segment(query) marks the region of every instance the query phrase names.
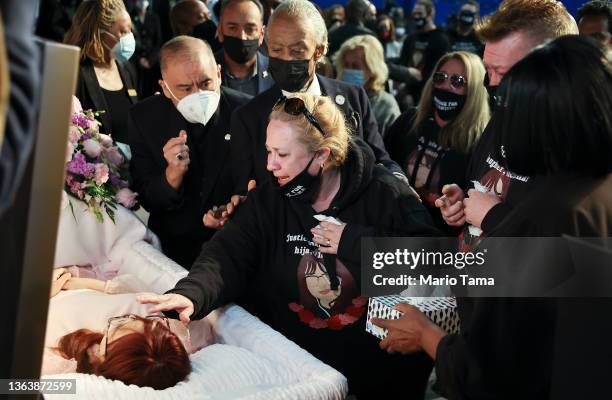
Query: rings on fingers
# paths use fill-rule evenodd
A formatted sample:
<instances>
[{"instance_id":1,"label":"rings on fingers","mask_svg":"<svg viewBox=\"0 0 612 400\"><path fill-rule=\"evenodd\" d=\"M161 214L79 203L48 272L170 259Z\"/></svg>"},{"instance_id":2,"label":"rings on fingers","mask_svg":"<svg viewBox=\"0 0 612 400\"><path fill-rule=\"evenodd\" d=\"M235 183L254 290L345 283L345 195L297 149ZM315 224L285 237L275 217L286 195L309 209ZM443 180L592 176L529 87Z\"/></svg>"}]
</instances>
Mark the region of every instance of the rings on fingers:
<instances>
[{"instance_id":1,"label":"rings on fingers","mask_svg":"<svg viewBox=\"0 0 612 400\"><path fill-rule=\"evenodd\" d=\"M331 242L330 239L327 239L327 243L326 241L328 247L329 245L330 247Z\"/></svg>"}]
</instances>

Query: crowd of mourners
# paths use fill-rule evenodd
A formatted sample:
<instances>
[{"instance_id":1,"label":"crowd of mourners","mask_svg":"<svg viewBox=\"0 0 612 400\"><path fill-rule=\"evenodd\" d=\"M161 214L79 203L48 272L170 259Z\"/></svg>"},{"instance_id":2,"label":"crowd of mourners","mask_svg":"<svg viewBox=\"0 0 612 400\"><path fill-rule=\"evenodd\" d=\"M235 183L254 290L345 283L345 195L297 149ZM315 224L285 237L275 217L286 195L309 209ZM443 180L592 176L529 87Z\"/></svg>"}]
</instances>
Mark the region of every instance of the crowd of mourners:
<instances>
[{"instance_id":1,"label":"crowd of mourners","mask_svg":"<svg viewBox=\"0 0 612 400\"><path fill-rule=\"evenodd\" d=\"M557 0L503 0L493 14L482 17L477 0L465 0L444 26L435 25L436 10L434 0L416 0L411 9L390 4L379 10L367 0L357 0L323 9L308 0L181 0L59 0L41 2L37 34L82 49L76 95L84 109L103 110L101 130L111 136L130 163L131 186L148 215L148 227L159 237L163 253L190 272L170 292L140 300L185 322L204 317L215 308L234 301L347 377L350 393L358 398L423 398L432 367L437 375L436 391L451 399L543 399L575 393L571 382L606 381L612 372L608 299L457 298L461 333L447 334L414 307L402 306L403 318L376 322L390 331L382 343L363 329L367 301L361 294L361 237L440 236L456 238L458 251L473 251L485 237L543 237L564 235L608 239L612 224L612 4L605 0L592 0L582 6L574 19ZM582 385L574 398L590 398Z\"/></svg>"}]
</instances>

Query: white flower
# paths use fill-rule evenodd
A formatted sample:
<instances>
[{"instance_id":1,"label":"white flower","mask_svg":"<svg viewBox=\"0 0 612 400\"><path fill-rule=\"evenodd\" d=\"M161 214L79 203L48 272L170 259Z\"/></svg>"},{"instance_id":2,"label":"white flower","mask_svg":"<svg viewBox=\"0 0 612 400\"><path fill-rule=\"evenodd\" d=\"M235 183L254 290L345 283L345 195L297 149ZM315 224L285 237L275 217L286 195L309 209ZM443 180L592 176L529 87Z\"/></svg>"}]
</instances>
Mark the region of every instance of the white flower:
<instances>
[{"instance_id":1,"label":"white flower","mask_svg":"<svg viewBox=\"0 0 612 400\"><path fill-rule=\"evenodd\" d=\"M112 146L113 145L113 141L111 137L111 136L104 134L99 134L100 142L101 143L103 147L108 148Z\"/></svg>"},{"instance_id":2,"label":"white flower","mask_svg":"<svg viewBox=\"0 0 612 400\"><path fill-rule=\"evenodd\" d=\"M83 142L83 147L85 152L89 157L94 158L98 157L102 151L102 147L100 143L93 139L87 139L87 140Z\"/></svg>"},{"instance_id":3,"label":"white flower","mask_svg":"<svg viewBox=\"0 0 612 400\"><path fill-rule=\"evenodd\" d=\"M109 163L116 166L120 166L124 163L124 158L119 151L118 148L113 146L105 150L106 157Z\"/></svg>"},{"instance_id":4,"label":"white flower","mask_svg":"<svg viewBox=\"0 0 612 400\"><path fill-rule=\"evenodd\" d=\"M74 150L74 145L70 142L67 143L66 154L66 163L70 162L72 159L73 154Z\"/></svg>"},{"instance_id":5,"label":"white flower","mask_svg":"<svg viewBox=\"0 0 612 400\"><path fill-rule=\"evenodd\" d=\"M127 188L123 188L117 193L115 197L117 201L118 202L122 205L127 208L131 208L135 206L137 202L136 198L138 194L134 192Z\"/></svg>"}]
</instances>

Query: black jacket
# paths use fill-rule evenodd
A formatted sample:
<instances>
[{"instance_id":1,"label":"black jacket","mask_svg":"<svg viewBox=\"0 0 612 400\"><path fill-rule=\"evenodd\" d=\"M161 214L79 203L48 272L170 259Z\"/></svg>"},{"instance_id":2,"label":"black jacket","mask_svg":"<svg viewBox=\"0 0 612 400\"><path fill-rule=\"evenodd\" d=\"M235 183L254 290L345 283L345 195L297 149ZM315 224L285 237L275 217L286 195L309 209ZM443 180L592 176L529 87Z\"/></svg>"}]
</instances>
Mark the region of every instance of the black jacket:
<instances>
[{"instance_id":1,"label":"black jacket","mask_svg":"<svg viewBox=\"0 0 612 400\"><path fill-rule=\"evenodd\" d=\"M267 154L265 149L266 131L269 120L269 115L274 105L282 95L280 88L276 85L254 98L246 105L237 110L232 119L232 131L240 133L239 137L232 142L232 173L237 193L245 193L249 179L255 179L259 185L269 179L269 173L266 169ZM336 80L317 75L322 94L331 98L341 110L355 129L355 135L364 139L371 147L375 155L377 162L381 163L393 172L402 173L401 168L391 160L385 148L374 117L366 92L361 88Z\"/></svg>"},{"instance_id":2,"label":"black jacket","mask_svg":"<svg viewBox=\"0 0 612 400\"><path fill-rule=\"evenodd\" d=\"M230 128L230 117L234 109L248 101L250 97L230 89L222 88L220 102L217 111L205 127L200 124L192 124L186 121L169 99L162 95L154 95L137 104L130 110L129 125L129 135L133 157L130 164L134 191L139 192L139 200L146 210L150 212L149 227L160 237L165 254L188 269L199 252L201 244L210 238L214 232L204 227L202 220L204 213L214 205L225 204L231 195L233 187L229 165L229 155L230 143L235 136ZM170 138L176 137L182 128L187 132L187 144L190 149L190 164L180 189L176 192L167 182L165 176L167 163L163 156L163 147Z\"/></svg>"},{"instance_id":3,"label":"black jacket","mask_svg":"<svg viewBox=\"0 0 612 400\"><path fill-rule=\"evenodd\" d=\"M347 21L346 23L337 27L329 32L329 45L328 54L330 58L338 51L344 42L357 35L368 35L377 36L374 32L366 27L363 23Z\"/></svg>"},{"instance_id":4,"label":"black jacket","mask_svg":"<svg viewBox=\"0 0 612 400\"><path fill-rule=\"evenodd\" d=\"M81 62L79 72L76 90L76 96L79 100L84 110L91 109L95 111L106 111L98 117L102 125L99 129L103 132L109 132L112 125L112 116L105 98L96 76L92 62L88 59ZM133 105L138 102L138 98L136 74L131 64L117 62L118 69L123 83L123 88Z\"/></svg>"},{"instance_id":5,"label":"black jacket","mask_svg":"<svg viewBox=\"0 0 612 400\"><path fill-rule=\"evenodd\" d=\"M609 379L612 374L612 347L609 342L612 335L612 322L607 316L612 306L610 298L457 298L462 333L444 337L437 347L436 369L440 387L448 399L592 399L609 397ZM521 202L490 232L490 236L503 237L556 237L564 235L607 239L609 247L612 222L612 174L602 179L574 176L561 176L535 179L531 190L521 197ZM565 249L555 248L550 262L538 267L557 270L561 264L551 260L556 257L563 257ZM508 256L519 260L523 256L529 261L530 249L507 250ZM513 276L522 276L524 262L510 262L517 266Z\"/></svg>"},{"instance_id":6,"label":"black jacket","mask_svg":"<svg viewBox=\"0 0 612 400\"><path fill-rule=\"evenodd\" d=\"M269 89L274 85L274 81L271 75L268 71L268 57L258 51L257 54L257 70L258 90L257 95ZM214 54L217 63L221 65L222 71L222 85L227 86L226 79L227 81L227 75L229 71L225 63L224 53L225 49L221 49Z\"/></svg>"},{"instance_id":7,"label":"black jacket","mask_svg":"<svg viewBox=\"0 0 612 400\"><path fill-rule=\"evenodd\" d=\"M195 308L193 318L201 318L217 307L249 295L247 301L256 315L320 359L341 371L348 377L350 390L370 398L382 386L393 393L392 382L407 373L411 374L411 386L402 385L399 392L409 399L411 393L422 392L429 369L429 361L419 355L404 357L389 356L378 348L378 340L365 331L365 313L352 323L332 327L331 320L349 312L352 301L359 297L361 279L360 238L367 236L416 236L430 235L435 231L428 213L407 187L384 168L374 164L374 157L363 141L356 139L362 144L352 146L347 160L341 168L341 186L329 209L317 214L310 203L285 197L269 182L252 190L237 216L206 244L188 276L180 281L171 292L182 294L193 301ZM314 214L332 215L347 223L340 240L338 256L322 258L309 230L318 224ZM316 277L316 285L330 286L322 267L317 273L307 272L308 262L318 263L328 270L327 276L339 276L341 290L332 308L320 304L306 284L307 276ZM318 327L309 324L313 318L329 319L326 326ZM314 293L331 293L322 286Z\"/></svg>"}]
</instances>

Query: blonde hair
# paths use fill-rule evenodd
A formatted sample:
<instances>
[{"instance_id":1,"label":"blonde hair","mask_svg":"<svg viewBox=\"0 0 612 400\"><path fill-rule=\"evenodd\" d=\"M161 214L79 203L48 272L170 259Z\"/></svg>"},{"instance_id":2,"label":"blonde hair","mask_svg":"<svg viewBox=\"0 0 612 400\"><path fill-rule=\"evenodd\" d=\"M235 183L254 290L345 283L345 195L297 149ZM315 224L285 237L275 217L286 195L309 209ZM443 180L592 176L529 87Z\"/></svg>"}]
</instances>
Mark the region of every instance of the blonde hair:
<instances>
[{"instance_id":1,"label":"blonde hair","mask_svg":"<svg viewBox=\"0 0 612 400\"><path fill-rule=\"evenodd\" d=\"M299 142L305 146L310 153L319 152L324 146L330 149L329 163L337 167L343 164L348 154L350 131L343 114L341 110L334 104L330 98L309 93L295 93L292 97L300 98L304 103L306 107L316 119L324 132L324 135L315 127L309 122L305 116L301 114L296 116L289 114L284 111L284 103L281 103L274 107L269 118L271 120L277 120L288 123L294 127L300 133L298 138Z\"/></svg>"},{"instance_id":2,"label":"blonde hair","mask_svg":"<svg viewBox=\"0 0 612 400\"><path fill-rule=\"evenodd\" d=\"M479 21L475 28L480 39L484 41L498 41L515 32L525 32L533 47L564 35L573 34L578 34L578 28L576 22L560 1L550 0L504 0L495 12Z\"/></svg>"},{"instance_id":3,"label":"blonde hair","mask_svg":"<svg viewBox=\"0 0 612 400\"><path fill-rule=\"evenodd\" d=\"M105 52L101 37L101 30L109 30L116 21L119 14L123 11L127 12L122 0L84 0L78 7L72 20L72 24L65 37L64 43L77 46L81 48L81 60L88 58L95 63L105 63Z\"/></svg>"},{"instance_id":4,"label":"blonde hair","mask_svg":"<svg viewBox=\"0 0 612 400\"><path fill-rule=\"evenodd\" d=\"M345 42L333 57L335 67L336 67L338 79L342 79L344 70L343 60L345 53L359 48L363 49L365 65L367 66L371 76L365 84L364 89L376 92L384 90L385 84L388 78L388 68L385 62L384 55L384 51L382 45L377 38L371 35L359 35L353 37Z\"/></svg>"},{"instance_id":5,"label":"blonde hair","mask_svg":"<svg viewBox=\"0 0 612 400\"><path fill-rule=\"evenodd\" d=\"M488 104L488 94L483 84L485 69L481 59L475 54L463 51L458 51L445 54L435 65L434 72L438 71L443 64L452 59L460 61L465 67L467 84L466 91L466 100L463 108L457 117L441 129L437 139L439 144L453 149L462 153L467 153L483 131L490 118L490 112ZM411 133L415 133L426 120L432 116L434 111L432 101L433 73L424 86L412 127Z\"/></svg>"}]
</instances>

